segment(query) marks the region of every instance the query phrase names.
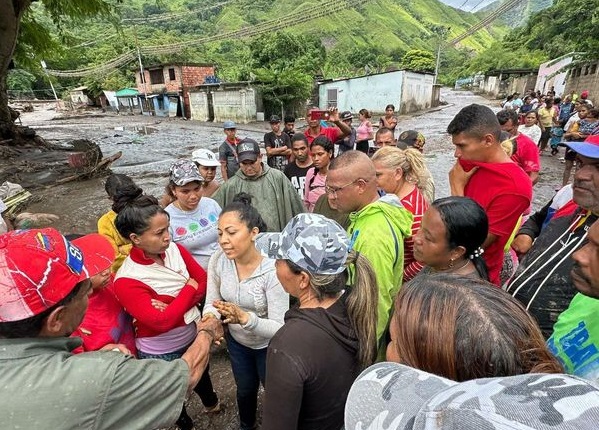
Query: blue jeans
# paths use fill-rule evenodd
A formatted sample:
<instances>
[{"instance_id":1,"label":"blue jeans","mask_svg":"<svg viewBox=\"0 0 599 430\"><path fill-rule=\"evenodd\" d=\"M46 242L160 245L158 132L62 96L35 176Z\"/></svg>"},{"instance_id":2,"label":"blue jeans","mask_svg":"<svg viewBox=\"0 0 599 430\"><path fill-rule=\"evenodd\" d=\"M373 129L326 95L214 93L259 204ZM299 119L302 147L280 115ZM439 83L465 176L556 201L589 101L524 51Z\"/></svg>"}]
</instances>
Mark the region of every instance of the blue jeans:
<instances>
[{"instance_id":1,"label":"blue jeans","mask_svg":"<svg viewBox=\"0 0 599 430\"><path fill-rule=\"evenodd\" d=\"M251 349L239 343L227 332L226 337L233 373L237 387L237 402L239 413L241 430L250 430L255 428L256 424L256 415L258 390L260 382L264 387L266 363L267 348L257 349Z\"/></svg>"}]
</instances>

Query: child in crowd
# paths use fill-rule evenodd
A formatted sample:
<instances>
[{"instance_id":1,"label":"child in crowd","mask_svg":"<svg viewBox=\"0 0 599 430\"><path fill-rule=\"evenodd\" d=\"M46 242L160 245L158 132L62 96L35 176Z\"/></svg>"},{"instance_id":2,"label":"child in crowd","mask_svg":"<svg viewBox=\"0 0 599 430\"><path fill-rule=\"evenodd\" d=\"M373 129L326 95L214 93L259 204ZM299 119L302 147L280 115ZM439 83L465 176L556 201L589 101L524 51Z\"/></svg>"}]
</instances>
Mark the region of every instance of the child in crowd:
<instances>
[{"instance_id":1,"label":"child in crowd","mask_svg":"<svg viewBox=\"0 0 599 430\"><path fill-rule=\"evenodd\" d=\"M129 176L122 174L112 174L106 179L105 188L109 198L112 202L112 209L108 212L100 217L97 224L98 232L106 237L112 244L116 254L116 257L112 266L112 272L116 273L125 259L129 254L132 246L129 240L122 237L117 230L115 226L115 220L119 211L123 199L127 200L134 198L143 194L143 190L137 186Z\"/></svg>"},{"instance_id":2,"label":"child in crowd","mask_svg":"<svg viewBox=\"0 0 599 430\"><path fill-rule=\"evenodd\" d=\"M131 317L125 311L115 296L113 288L114 274L110 271L114 259L105 259L105 266L100 273L90 278L92 288L87 309L84 317L78 328L73 332L72 337L80 337L84 343L72 352L76 353L100 350L104 351L117 350L125 354L136 355L135 340ZM81 249L85 255L88 252L96 252L103 247L109 249L113 246L105 236L93 233L86 236L72 237L66 237L75 245ZM79 240L80 237L86 237L84 241Z\"/></svg>"},{"instance_id":3,"label":"child in crowd","mask_svg":"<svg viewBox=\"0 0 599 430\"><path fill-rule=\"evenodd\" d=\"M541 128L538 125L538 116L536 111L528 111L524 117L524 123L518 127L518 132L522 133L528 137L537 144L540 139L542 132Z\"/></svg>"}]
</instances>

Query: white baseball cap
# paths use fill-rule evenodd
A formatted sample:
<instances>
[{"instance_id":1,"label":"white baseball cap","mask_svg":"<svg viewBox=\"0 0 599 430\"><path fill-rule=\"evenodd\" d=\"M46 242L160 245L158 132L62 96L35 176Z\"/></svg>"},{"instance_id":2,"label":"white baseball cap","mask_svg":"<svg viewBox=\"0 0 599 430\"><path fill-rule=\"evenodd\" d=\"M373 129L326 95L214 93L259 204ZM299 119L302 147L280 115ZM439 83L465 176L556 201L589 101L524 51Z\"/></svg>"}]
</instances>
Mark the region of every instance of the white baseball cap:
<instances>
[{"instance_id":1,"label":"white baseball cap","mask_svg":"<svg viewBox=\"0 0 599 430\"><path fill-rule=\"evenodd\" d=\"M216 154L211 151L207 149L197 149L192 152L192 160L202 166L207 167L217 167L221 165Z\"/></svg>"}]
</instances>

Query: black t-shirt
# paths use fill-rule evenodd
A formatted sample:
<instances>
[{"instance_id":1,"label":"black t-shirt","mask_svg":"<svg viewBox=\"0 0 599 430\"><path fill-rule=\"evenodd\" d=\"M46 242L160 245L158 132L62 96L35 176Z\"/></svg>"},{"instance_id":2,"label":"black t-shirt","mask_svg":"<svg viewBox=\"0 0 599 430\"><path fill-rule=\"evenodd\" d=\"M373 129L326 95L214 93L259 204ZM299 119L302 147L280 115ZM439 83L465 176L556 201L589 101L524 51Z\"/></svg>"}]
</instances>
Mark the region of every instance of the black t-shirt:
<instances>
[{"instance_id":1,"label":"black t-shirt","mask_svg":"<svg viewBox=\"0 0 599 430\"><path fill-rule=\"evenodd\" d=\"M284 173L291 182L296 190L297 190L302 200L303 200L304 196L304 189L305 179L307 172L312 166L312 165L305 167L300 167L294 162L287 164L284 170Z\"/></svg>"},{"instance_id":2,"label":"black t-shirt","mask_svg":"<svg viewBox=\"0 0 599 430\"><path fill-rule=\"evenodd\" d=\"M264 142L266 148L280 148L284 146L291 148L291 142L289 137L286 133L282 133L278 137L274 132L270 131L264 135ZM278 155L274 156L267 156L267 164L271 167L283 171L285 167L288 163L288 157L285 155Z\"/></svg>"}]
</instances>

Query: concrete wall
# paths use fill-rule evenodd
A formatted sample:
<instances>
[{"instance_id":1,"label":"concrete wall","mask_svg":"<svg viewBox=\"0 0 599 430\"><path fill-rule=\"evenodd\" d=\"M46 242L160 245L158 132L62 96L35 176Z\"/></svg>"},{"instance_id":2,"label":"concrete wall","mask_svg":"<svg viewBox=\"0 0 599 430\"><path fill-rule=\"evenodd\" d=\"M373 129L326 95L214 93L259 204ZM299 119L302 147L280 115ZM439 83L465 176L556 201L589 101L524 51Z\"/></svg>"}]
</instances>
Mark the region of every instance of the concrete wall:
<instances>
[{"instance_id":1,"label":"concrete wall","mask_svg":"<svg viewBox=\"0 0 599 430\"><path fill-rule=\"evenodd\" d=\"M589 98L597 107L599 104L599 61L587 65L578 67L570 70L566 79L564 93L569 94L573 92L580 93L585 90L589 91Z\"/></svg>"},{"instance_id":2,"label":"concrete wall","mask_svg":"<svg viewBox=\"0 0 599 430\"><path fill-rule=\"evenodd\" d=\"M364 108L372 112L384 112L386 104L391 104L395 105L396 109L400 109L403 78L404 71L395 71L392 72L324 83L319 85L319 105L320 109L327 109L330 105L327 94L327 90L332 89L337 89L337 101L336 105L340 111L349 110L355 113Z\"/></svg>"},{"instance_id":3,"label":"concrete wall","mask_svg":"<svg viewBox=\"0 0 599 430\"><path fill-rule=\"evenodd\" d=\"M189 92L189 100L190 118L193 120L206 122L209 121L208 93L201 91L197 92Z\"/></svg>"},{"instance_id":4,"label":"concrete wall","mask_svg":"<svg viewBox=\"0 0 599 430\"><path fill-rule=\"evenodd\" d=\"M399 107L397 108L400 114L404 114L430 108L432 105L433 87L434 77L433 75L405 71L403 77L403 83L401 87L401 101Z\"/></svg>"},{"instance_id":5,"label":"concrete wall","mask_svg":"<svg viewBox=\"0 0 599 430\"><path fill-rule=\"evenodd\" d=\"M208 93L205 91L195 91L189 93L191 119L201 121L210 121L210 116L209 111L210 97L212 101L214 114L214 122L223 122L226 120L231 120L241 123L247 123L255 121L258 110L262 104L260 94L253 88L244 88L242 89L219 90Z\"/></svg>"},{"instance_id":6,"label":"concrete wall","mask_svg":"<svg viewBox=\"0 0 599 430\"><path fill-rule=\"evenodd\" d=\"M564 94L567 71L562 71L558 73L561 69L568 65L573 61L573 57L567 57L556 62L553 60L547 62L540 65L534 89L539 90L544 94L554 86L555 91L558 96Z\"/></svg>"},{"instance_id":7,"label":"concrete wall","mask_svg":"<svg viewBox=\"0 0 599 430\"><path fill-rule=\"evenodd\" d=\"M496 97L498 96L500 88L499 87L499 78L496 76L486 76L484 80L481 84L480 89L484 92L488 94L492 95Z\"/></svg>"},{"instance_id":8,"label":"concrete wall","mask_svg":"<svg viewBox=\"0 0 599 430\"><path fill-rule=\"evenodd\" d=\"M257 106L257 92L252 88L237 90L227 90L212 92L214 113L214 122L223 122L230 119L236 122L244 123L248 123L256 120Z\"/></svg>"},{"instance_id":9,"label":"concrete wall","mask_svg":"<svg viewBox=\"0 0 599 430\"><path fill-rule=\"evenodd\" d=\"M521 76L511 79L507 89L506 94L513 94L514 92L518 92L522 95L529 89L534 89L537 79L537 75L524 75L526 76Z\"/></svg>"}]
</instances>

